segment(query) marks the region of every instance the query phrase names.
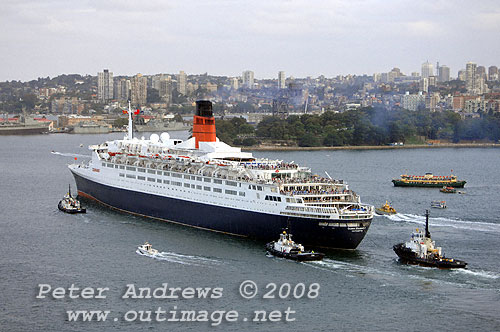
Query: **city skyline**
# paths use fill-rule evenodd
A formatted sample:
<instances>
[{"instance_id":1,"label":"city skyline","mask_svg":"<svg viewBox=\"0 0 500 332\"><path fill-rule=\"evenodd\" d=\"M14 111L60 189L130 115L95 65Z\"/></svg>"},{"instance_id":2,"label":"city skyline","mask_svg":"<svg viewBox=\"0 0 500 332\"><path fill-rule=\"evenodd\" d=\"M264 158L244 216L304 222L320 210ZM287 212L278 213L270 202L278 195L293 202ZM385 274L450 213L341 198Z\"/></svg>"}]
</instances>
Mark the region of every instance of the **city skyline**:
<instances>
[{"instance_id":1,"label":"city skyline","mask_svg":"<svg viewBox=\"0 0 500 332\"><path fill-rule=\"evenodd\" d=\"M440 63L450 68L450 75L454 78L469 60L485 67L500 64L500 44L487 42L497 39L496 32L500 27L500 13L494 1L482 1L471 3L464 1L422 1L417 3L364 1L316 1L313 5L308 1L205 2L151 1L144 3L129 1L90 1L72 4L70 9L64 1L41 2L23 0L1 2L0 7L0 40L4 51L1 55L0 81L13 80L25 81L43 77L64 74L94 74L104 68L110 68L117 75L176 73L182 70L189 74L207 73L222 76L240 76L244 70L252 70L256 78L275 78L278 71L285 71L287 76L302 77L324 75L328 77L351 74L359 75L388 72L395 66L407 75L417 71L424 62Z\"/></svg>"}]
</instances>

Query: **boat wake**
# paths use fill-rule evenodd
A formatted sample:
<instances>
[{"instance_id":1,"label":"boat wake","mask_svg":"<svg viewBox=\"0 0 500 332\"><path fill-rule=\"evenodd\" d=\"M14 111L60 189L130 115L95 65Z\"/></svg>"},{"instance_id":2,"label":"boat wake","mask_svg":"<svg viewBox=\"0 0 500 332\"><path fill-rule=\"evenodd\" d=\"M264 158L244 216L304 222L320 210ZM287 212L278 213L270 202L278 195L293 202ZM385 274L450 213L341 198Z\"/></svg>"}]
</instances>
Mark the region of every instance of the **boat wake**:
<instances>
[{"instance_id":1,"label":"boat wake","mask_svg":"<svg viewBox=\"0 0 500 332\"><path fill-rule=\"evenodd\" d=\"M461 220L457 219L451 219L438 217L436 218L429 218L429 225L437 227L450 227L458 229L486 232L493 232L500 233L500 224L484 222L468 221ZM420 224L425 225L425 216L416 215L410 214L404 214L399 213L392 215L385 215L383 216L393 221L402 222L408 222Z\"/></svg>"},{"instance_id":2,"label":"boat wake","mask_svg":"<svg viewBox=\"0 0 500 332\"><path fill-rule=\"evenodd\" d=\"M342 261L333 260L326 258L320 261L304 262L303 264L322 269L330 271L339 271L352 273L359 274L382 275L395 276L395 274L389 271L375 268L367 266L354 264Z\"/></svg>"},{"instance_id":3,"label":"boat wake","mask_svg":"<svg viewBox=\"0 0 500 332\"><path fill-rule=\"evenodd\" d=\"M500 276L498 273L480 270L474 271L476 270L462 269L457 269L452 272L468 275L470 275L487 279L498 279Z\"/></svg>"},{"instance_id":4,"label":"boat wake","mask_svg":"<svg viewBox=\"0 0 500 332\"><path fill-rule=\"evenodd\" d=\"M69 153L64 153L53 151L51 151L51 154L63 156L70 157L90 158L92 156L79 154Z\"/></svg>"},{"instance_id":5,"label":"boat wake","mask_svg":"<svg viewBox=\"0 0 500 332\"><path fill-rule=\"evenodd\" d=\"M179 264L197 266L201 266L220 265L221 261L216 259L208 258L200 256L196 256L179 254L171 252L160 252L157 254L146 254L142 253L137 249L136 253L142 256L146 256L155 259Z\"/></svg>"}]
</instances>

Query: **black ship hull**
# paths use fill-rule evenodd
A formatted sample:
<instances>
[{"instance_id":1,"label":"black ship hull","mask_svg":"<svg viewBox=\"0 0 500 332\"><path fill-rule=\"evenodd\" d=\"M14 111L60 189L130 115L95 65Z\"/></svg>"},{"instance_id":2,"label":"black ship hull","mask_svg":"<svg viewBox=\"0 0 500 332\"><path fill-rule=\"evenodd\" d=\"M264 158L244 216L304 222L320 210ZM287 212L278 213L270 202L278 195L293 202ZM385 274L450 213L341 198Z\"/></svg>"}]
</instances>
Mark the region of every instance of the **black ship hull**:
<instances>
[{"instance_id":1,"label":"black ship hull","mask_svg":"<svg viewBox=\"0 0 500 332\"><path fill-rule=\"evenodd\" d=\"M357 221L357 227L348 227L345 220L340 221L308 218L292 217L262 213L213 205L133 191L105 185L87 179L73 172L79 196L95 200L109 207L125 212L193 227L234 235L254 238L268 242L272 240L286 227L289 220L296 241L312 248L330 248L355 249L363 239L371 223L371 219ZM330 226L329 223L337 223L337 226Z\"/></svg>"},{"instance_id":2,"label":"black ship hull","mask_svg":"<svg viewBox=\"0 0 500 332\"><path fill-rule=\"evenodd\" d=\"M297 251L292 251L289 253L279 251L275 249L274 248L274 242L269 242L266 246L267 251L271 254L278 257L294 260L299 261L315 261L322 260L325 254L321 253L309 252L310 251L300 253Z\"/></svg>"},{"instance_id":3,"label":"black ship hull","mask_svg":"<svg viewBox=\"0 0 500 332\"><path fill-rule=\"evenodd\" d=\"M418 257L415 253L405 246L404 243L399 243L401 244L394 245L393 249L398 256L401 262L406 263L418 265L431 267L446 268L465 268L467 264L466 262L454 259L444 258L444 257L432 259L427 259Z\"/></svg>"}]
</instances>

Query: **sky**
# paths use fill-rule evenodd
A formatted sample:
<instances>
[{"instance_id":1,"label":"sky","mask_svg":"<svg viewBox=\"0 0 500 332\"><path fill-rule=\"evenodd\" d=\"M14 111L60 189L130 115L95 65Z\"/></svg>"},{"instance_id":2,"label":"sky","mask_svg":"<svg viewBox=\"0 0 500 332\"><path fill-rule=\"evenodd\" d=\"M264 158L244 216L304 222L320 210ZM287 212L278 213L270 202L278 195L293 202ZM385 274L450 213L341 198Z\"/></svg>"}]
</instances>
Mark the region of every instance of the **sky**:
<instances>
[{"instance_id":1,"label":"sky","mask_svg":"<svg viewBox=\"0 0 500 332\"><path fill-rule=\"evenodd\" d=\"M253 70L256 78L276 78L278 71L285 71L287 76L302 77L324 75L328 77L350 74L360 75L387 72L394 67L400 68L403 73L420 72L421 64L426 61L449 66L453 77L469 60L486 67L493 65L500 67L500 7L496 0L463 1L459 0L260 0L87 0L0 0L0 81L13 80L26 81L48 76L52 77L62 74L96 74L106 68L117 75L173 73L183 70L188 74L200 74L240 76L243 70Z\"/></svg>"}]
</instances>

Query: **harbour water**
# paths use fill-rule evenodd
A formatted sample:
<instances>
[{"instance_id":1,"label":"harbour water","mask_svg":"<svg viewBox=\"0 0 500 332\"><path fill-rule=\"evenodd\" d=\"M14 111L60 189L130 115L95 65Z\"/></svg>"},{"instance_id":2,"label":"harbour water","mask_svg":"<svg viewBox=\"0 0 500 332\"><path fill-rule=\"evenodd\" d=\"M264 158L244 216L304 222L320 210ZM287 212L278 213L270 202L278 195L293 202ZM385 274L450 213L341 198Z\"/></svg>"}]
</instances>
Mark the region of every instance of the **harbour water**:
<instances>
[{"instance_id":1,"label":"harbour water","mask_svg":"<svg viewBox=\"0 0 500 332\"><path fill-rule=\"evenodd\" d=\"M0 263L2 298L0 302L0 331L135 331L139 329L189 331L359 331L418 330L489 331L500 330L500 173L500 150L492 148L342 151L258 152L253 154L309 165L318 174L343 179L361 196L362 201L377 206L389 200L399 213L394 216L376 216L366 237L357 250L328 251L323 262L298 263L266 256L263 243L119 213L86 201L87 215L70 215L59 212L56 205L73 181L66 164L88 160L88 145L120 137L122 133L102 135L72 135L8 136L0 138L0 212L0 238L3 248ZM441 270L400 264L391 248L394 244L407 240L412 230L423 226L425 211L433 200L447 200L448 209L431 209L430 230L433 238L447 255L465 260L469 264L467 270ZM390 180L402 173L448 175L451 171L467 182L463 194L442 194L435 188L394 188ZM133 320L132 311L155 311L159 307L169 311L191 310L212 312L236 310L239 316L236 322L211 320L207 322ZM213 298L123 298L130 286L160 288L164 283L177 288L221 288L221 296ZM55 287L108 287L104 298L55 298L48 293L39 299L41 283ZM104 322L69 321L68 310L110 310L109 318ZM246 300L240 293L240 284L251 279L258 287L257 296ZM279 321L253 321L255 311L279 311L283 314ZM148 241L162 253L154 258L136 254L136 247ZM187 132L173 132L172 137L185 138ZM286 309L294 320L284 321ZM316 295L313 284L320 284ZM275 298L264 298L265 293ZM287 294L288 283L292 292Z\"/></svg>"}]
</instances>

